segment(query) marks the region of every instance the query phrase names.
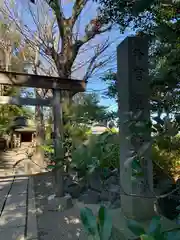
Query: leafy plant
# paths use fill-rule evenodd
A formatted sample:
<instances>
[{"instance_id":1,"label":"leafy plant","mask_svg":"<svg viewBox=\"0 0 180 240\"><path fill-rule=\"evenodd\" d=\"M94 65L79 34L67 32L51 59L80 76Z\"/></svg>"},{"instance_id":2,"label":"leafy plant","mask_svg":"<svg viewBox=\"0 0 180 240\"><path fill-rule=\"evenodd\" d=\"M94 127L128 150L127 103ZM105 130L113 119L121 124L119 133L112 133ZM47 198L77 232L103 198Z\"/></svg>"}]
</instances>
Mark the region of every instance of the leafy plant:
<instances>
[{"instance_id":1,"label":"leafy plant","mask_svg":"<svg viewBox=\"0 0 180 240\"><path fill-rule=\"evenodd\" d=\"M128 220L127 223L128 228L137 236L140 237L141 240L176 240L180 239L180 231L175 230L173 231L163 232L162 230L161 221L160 223L161 217L159 216L154 216L151 221L147 231L136 221L134 220Z\"/></svg>"},{"instance_id":2,"label":"leafy plant","mask_svg":"<svg viewBox=\"0 0 180 240\"><path fill-rule=\"evenodd\" d=\"M178 166L180 166L180 152L178 148L174 150L169 151L166 149L161 149L158 145L154 144L153 143L152 150L152 158L154 165L153 169L154 175L154 177L158 177L161 178L162 174L166 174L166 175L171 177L174 178L179 175L178 170L179 172Z\"/></svg>"},{"instance_id":3,"label":"leafy plant","mask_svg":"<svg viewBox=\"0 0 180 240\"><path fill-rule=\"evenodd\" d=\"M113 239L113 233L112 220L109 215L107 209L103 206L101 206L98 212L97 216L94 215L91 209L87 208L81 209L80 217L85 230L87 232L88 236L90 239L103 240ZM127 226L132 232L135 236L139 237L139 239L144 240L179 240L180 238L180 231L176 230L164 232L162 231L161 218L160 216L154 216L151 221L149 225L147 230L145 230L143 226L141 224L134 220L127 220Z\"/></svg>"},{"instance_id":4,"label":"leafy plant","mask_svg":"<svg viewBox=\"0 0 180 240\"><path fill-rule=\"evenodd\" d=\"M55 156L54 146L53 141L54 140L50 139L42 146L41 146L44 151L47 160L47 164L48 164L47 168L51 170L64 166L67 172L70 164L71 158L72 153L76 146L86 140L90 132L88 127L84 125L75 124L69 125L71 124L66 124L64 130L64 137L62 145L62 149L59 149L59 156ZM61 140L62 139L58 140L61 141Z\"/></svg>"},{"instance_id":5,"label":"leafy plant","mask_svg":"<svg viewBox=\"0 0 180 240\"><path fill-rule=\"evenodd\" d=\"M63 148L58 152L60 152L60 156L55 156L55 154L54 147L52 143L48 143L50 144L46 144L40 147L44 150L47 161L47 169L51 170L59 168L63 166L64 166L65 162L65 158L63 154Z\"/></svg>"},{"instance_id":6,"label":"leafy plant","mask_svg":"<svg viewBox=\"0 0 180 240\"><path fill-rule=\"evenodd\" d=\"M108 131L97 136L95 135L91 135L85 143L84 143L72 152L72 166L74 166L79 169L81 169L84 171L94 168L103 168L101 169L108 168L112 169L117 168L119 168L119 147L118 134L110 131Z\"/></svg>"},{"instance_id":7,"label":"leafy plant","mask_svg":"<svg viewBox=\"0 0 180 240\"><path fill-rule=\"evenodd\" d=\"M87 208L81 209L81 211L80 215L82 223L88 235L88 237L94 240L109 240L111 236L112 230L112 222L107 210L104 206L101 206L98 212L98 214L96 217L93 213L91 209Z\"/></svg>"},{"instance_id":8,"label":"leafy plant","mask_svg":"<svg viewBox=\"0 0 180 240\"><path fill-rule=\"evenodd\" d=\"M138 150L134 151L134 150L130 153L130 157L125 162L124 166L127 167L131 166L133 171L133 176L137 177L139 176L143 176L142 168L141 163L143 160L145 154L151 147L152 158L154 166L154 171L156 175L156 170L160 168L163 173L167 175L175 178L178 174L178 168L180 161L180 153L179 149L180 143L179 138L176 136L177 134L178 127L176 122L172 122L169 120L156 118L157 124L155 125L158 133L157 136L154 136L143 144ZM136 114L132 113L127 113L128 119L126 122L130 130L130 134L129 139L133 146L133 139L140 139L143 134L148 131L151 133L152 126L151 122L141 121L141 112Z\"/></svg>"}]
</instances>

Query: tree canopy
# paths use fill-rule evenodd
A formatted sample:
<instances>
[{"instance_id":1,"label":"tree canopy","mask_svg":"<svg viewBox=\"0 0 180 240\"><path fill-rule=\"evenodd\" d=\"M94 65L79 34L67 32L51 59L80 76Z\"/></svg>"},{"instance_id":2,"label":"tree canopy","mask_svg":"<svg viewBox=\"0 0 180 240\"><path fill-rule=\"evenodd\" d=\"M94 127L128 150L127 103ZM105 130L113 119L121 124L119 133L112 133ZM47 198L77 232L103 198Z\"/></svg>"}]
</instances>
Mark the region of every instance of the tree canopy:
<instances>
[{"instance_id":1,"label":"tree canopy","mask_svg":"<svg viewBox=\"0 0 180 240\"><path fill-rule=\"evenodd\" d=\"M9 20L5 18L1 18L0 25L0 69L8 71L18 71L20 72L25 71L25 63L29 63L31 60L31 52L28 45L23 44L20 33L17 30L14 24ZM30 116L30 110L25 107L19 106L15 106L6 104L0 106L0 134L3 134L9 127L11 123L11 119L16 116L27 115L25 116ZM17 96L21 95L22 91L27 91L27 89L20 89L16 87L5 86L1 85L1 89L0 94L2 96Z\"/></svg>"},{"instance_id":2,"label":"tree canopy","mask_svg":"<svg viewBox=\"0 0 180 240\"><path fill-rule=\"evenodd\" d=\"M180 49L179 40L180 32L179 3L175 3L170 5L157 4L157 1L137 1L137 7L136 4L131 7L127 7L123 9L123 4L130 2L128 1L120 1L119 5L117 4L115 10L113 7L118 1L112 1L111 7L106 6L107 2L104 1L103 10L108 9L117 18L113 20L121 26L122 26L121 20L125 21L126 27L130 24L124 17L122 20L116 12L124 12L124 14L129 14L129 17L132 17L134 25L131 26L137 31L142 31L150 36L150 49L149 53L150 65L150 71L149 71L151 82L151 100L152 110L155 112L165 113L170 114L179 112L179 85L180 75L179 71L180 67ZM108 83L108 96L117 98L116 81L116 73L109 72L103 79ZM145 18L147 23L143 27L141 19ZM150 14L152 16L151 21L149 18ZM113 8L115 12L112 12Z\"/></svg>"}]
</instances>

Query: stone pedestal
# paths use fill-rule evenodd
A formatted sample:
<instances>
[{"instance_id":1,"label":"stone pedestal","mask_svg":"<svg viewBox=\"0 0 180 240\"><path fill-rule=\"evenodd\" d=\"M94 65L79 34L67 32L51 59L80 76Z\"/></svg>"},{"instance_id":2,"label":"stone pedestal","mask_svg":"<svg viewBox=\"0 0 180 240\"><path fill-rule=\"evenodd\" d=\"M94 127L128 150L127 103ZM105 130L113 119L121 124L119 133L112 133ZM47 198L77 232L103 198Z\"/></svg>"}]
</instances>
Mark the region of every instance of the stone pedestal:
<instances>
[{"instance_id":1,"label":"stone pedestal","mask_svg":"<svg viewBox=\"0 0 180 240\"><path fill-rule=\"evenodd\" d=\"M151 134L148 130L139 136L135 136L132 138L128 138L134 134L135 129L129 127L127 123L129 119L127 112L131 112L136 115L140 111L142 111L140 121L150 121L150 111L149 98L150 92L148 74L148 41L147 37L128 37L118 46L117 53L118 72L117 77L118 79L117 83L119 99L120 141L120 173L121 195L121 201L122 211L126 217L138 220L146 220L150 218L154 215L153 205L154 201L152 192L153 188L153 177L151 155L151 148L145 153L143 164L143 168L144 176L133 180L132 175L132 166L126 168L124 163L130 156L132 150L137 152L142 145L146 142L150 142Z\"/></svg>"},{"instance_id":2,"label":"stone pedestal","mask_svg":"<svg viewBox=\"0 0 180 240\"><path fill-rule=\"evenodd\" d=\"M48 203L48 207L47 205L48 211L63 211L73 207L73 204L72 199L70 195L66 195L62 197L54 197L54 198L49 200Z\"/></svg>"}]
</instances>

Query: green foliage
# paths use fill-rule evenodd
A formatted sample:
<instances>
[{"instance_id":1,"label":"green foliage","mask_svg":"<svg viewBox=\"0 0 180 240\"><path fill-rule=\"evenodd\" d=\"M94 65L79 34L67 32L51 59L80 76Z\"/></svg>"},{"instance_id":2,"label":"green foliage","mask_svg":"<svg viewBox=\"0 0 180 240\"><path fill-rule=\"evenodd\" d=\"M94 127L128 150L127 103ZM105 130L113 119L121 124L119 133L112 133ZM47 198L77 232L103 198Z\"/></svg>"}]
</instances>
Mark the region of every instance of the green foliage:
<instances>
[{"instance_id":1,"label":"green foliage","mask_svg":"<svg viewBox=\"0 0 180 240\"><path fill-rule=\"evenodd\" d=\"M180 69L180 47L179 43L180 29L180 22L179 13L180 3L179 1L175 1L167 6L164 1L155 1L151 0L147 1L128 1L124 0L120 1L114 0L99 0L104 11L105 17L108 16L110 20L114 21L119 24L120 28L125 28L128 26L132 29L149 34L150 43L149 60L150 64L151 94L150 102L152 111L159 114L160 117L162 113L168 114L167 115L179 113L180 109L179 81ZM108 90L105 94L106 96L115 98L117 101L116 77L116 73L110 72L104 76L103 79L108 85Z\"/></svg>"},{"instance_id":2,"label":"green foliage","mask_svg":"<svg viewBox=\"0 0 180 240\"><path fill-rule=\"evenodd\" d=\"M9 132L11 128L12 119L17 116L23 116L27 117L32 116L32 113L26 107L12 106L7 104L5 105L1 105L0 108L0 134L1 136Z\"/></svg>"},{"instance_id":3,"label":"green foliage","mask_svg":"<svg viewBox=\"0 0 180 240\"><path fill-rule=\"evenodd\" d=\"M162 173L164 173L168 176L176 177L179 173L178 174L179 169L178 168L180 165L180 154L179 149L175 150L174 150L170 152L164 149L163 150L158 147L157 145L153 145L152 152L152 157L154 164L154 173L155 175L160 177L161 172Z\"/></svg>"},{"instance_id":4,"label":"green foliage","mask_svg":"<svg viewBox=\"0 0 180 240\"><path fill-rule=\"evenodd\" d=\"M178 175L178 167L180 163L180 151L179 153L180 146L180 142L176 136L176 135L180 129L180 127L178 115L175 115L175 119L173 120L169 118L167 118L167 116L162 119L159 117L154 118L155 124L154 121L151 130L154 134L152 141L153 140L154 141L152 151L152 156L155 166L155 172L157 163L165 172L166 173L171 175L172 176ZM109 92L109 96L114 96L117 101L117 90L113 92L113 95L112 95L111 88L115 89L116 85L116 75L107 75L107 81L111 82L109 86L110 87ZM139 158L135 153L134 157L132 157L127 161L132 163L137 170L135 174L140 173L138 169L139 169ZM135 126L133 121L132 120L129 124L135 135L135 132L141 134L141 132L138 127L136 132L135 130ZM172 112L173 108L177 110L177 107L172 103L170 108L168 108L168 114ZM154 103L151 101L152 105L152 109L156 109L153 107L155 107ZM132 160L136 158L136 162ZM158 108L157 107L156 111L160 109ZM112 81L111 76L114 80Z\"/></svg>"},{"instance_id":5,"label":"green foliage","mask_svg":"<svg viewBox=\"0 0 180 240\"><path fill-rule=\"evenodd\" d=\"M143 23L146 25L152 23L147 23L145 20L149 19L150 21L152 18L152 16L148 16L147 13L144 17L143 13L146 11L151 10L153 5L159 1L153 0L149 0L145 1L141 0L137 1L121 0L97 0L100 4L100 8L103 19L108 23L109 22L117 23L120 27L121 30L123 31L129 26L133 27L132 23L135 24L135 20L139 20L138 24L139 23ZM137 18L140 14L141 18Z\"/></svg>"},{"instance_id":6,"label":"green foliage","mask_svg":"<svg viewBox=\"0 0 180 240\"><path fill-rule=\"evenodd\" d=\"M68 120L72 122L73 121L75 121L77 123L81 123L90 124L93 122L98 122L103 120L108 119L109 115L107 112L107 107L105 107L99 104L99 98L98 94L83 93L79 93L78 95L74 97L73 101L74 102L69 105L67 104L63 106L65 117Z\"/></svg>"},{"instance_id":7,"label":"green foliage","mask_svg":"<svg viewBox=\"0 0 180 240\"><path fill-rule=\"evenodd\" d=\"M81 209L81 215L80 213L82 223L90 239L94 239L103 240L113 239L113 232L112 221L109 214L105 207L100 207L98 214L98 217L94 215L91 209L87 208ZM161 218L160 216L154 216L151 221L147 230L147 232L141 224L134 220L127 220L127 227L131 230L134 235L138 237L142 240L176 240L180 239L180 231L176 230L165 232L162 231Z\"/></svg>"},{"instance_id":8,"label":"green foliage","mask_svg":"<svg viewBox=\"0 0 180 240\"><path fill-rule=\"evenodd\" d=\"M118 134L110 131L106 132L102 133L104 134L96 135L91 135L88 140L76 149L72 154L72 166L74 166L85 171L88 169L96 168L100 167L101 168L108 168L112 169L120 167L119 166L119 143Z\"/></svg>"},{"instance_id":9,"label":"green foliage","mask_svg":"<svg viewBox=\"0 0 180 240\"><path fill-rule=\"evenodd\" d=\"M180 129L180 125L178 120L174 119L175 120L170 119L170 117L166 116L164 118L156 117L152 119L157 123L153 124L153 128L152 130L155 134L157 143L158 142L160 136L160 140L161 140L163 136L163 138L171 140L171 137L173 137L177 135Z\"/></svg>"},{"instance_id":10,"label":"green foliage","mask_svg":"<svg viewBox=\"0 0 180 240\"><path fill-rule=\"evenodd\" d=\"M133 170L132 172L133 176L143 176L142 168L141 163L143 160L145 154L151 147L152 151L152 158L154 166L154 175L159 175L159 167L161 171L168 176L174 177L174 178L178 176L179 167L180 161L180 153L179 149L180 143L179 139L176 135L178 131L178 125L174 122L172 123L168 120L165 121L161 120L161 124L156 124L158 134L148 141L143 143L143 144L137 151L132 151L131 156L127 159L125 163L125 167L131 166ZM141 116L142 112L139 112L139 114L128 113L129 116L127 121L128 127L132 130L129 132L133 133L129 136L131 142L134 136L136 140L142 135L148 131L151 132L151 123L140 121Z\"/></svg>"},{"instance_id":11,"label":"green foliage","mask_svg":"<svg viewBox=\"0 0 180 240\"><path fill-rule=\"evenodd\" d=\"M97 216L94 215L91 209L88 208L82 209L80 214L82 223L89 237L89 238L99 240L109 240L111 236L112 228L112 222L107 210L104 206L101 206L100 208Z\"/></svg>"},{"instance_id":12,"label":"green foliage","mask_svg":"<svg viewBox=\"0 0 180 240\"><path fill-rule=\"evenodd\" d=\"M159 216L154 216L151 221L147 231L137 222L133 220L129 220L127 223L128 227L136 236L140 237L140 239L145 240L178 240L180 237L180 231L176 230L167 232L163 232L160 220L161 222L161 217Z\"/></svg>"},{"instance_id":13,"label":"green foliage","mask_svg":"<svg viewBox=\"0 0 180 240\"><path fill-rule=\"evenodd\" d=\"M143 234L145 234L145 230L144 229L139 223L134 220L131 220L127 222L127 225L130 230L137 236L139 236Z\"/></svg>"},{"instance_id":14,"label":"green foliage","mask_svg":"<svg viewBox=\"0 0 180 240\"><path fill-rule=\"evenodd\" d=\"M85 125L76 124L70 125L72 124L67 123L64 128L64 136L63 147L62 151L67 153L66 154L64 157L64 159L60 159L58 156L57 160L54 155L54 149L53 142L51 139L47 140L45 145L43 146L42 147L49 162L48 168L51 169L58 167L63 164L69 163L63 160L65 160L69 158L71 158L71 153L81 144L86 140L91 133L90 128Z\"/></svg>"},{"instance_id":15,"label":"green foliage","mask_svg":"<svg viewBox=\"0 0 180 240\"><path fill-rule=\"evenodd\" d=\"M129 27L134 30L140 29L145 30L149 33L151 29L154 29L155 24L153 23L158 20L159 12L161 15L161 10L169 11L168 12L168 16L172 16L173 14L178 20L179 12L180 11L172 11L172 8L179 6L179 1L153 0L147 0L145 1L141 0L137 1L129 0L95 0L100 3L100 9L101 15L104 20L106 23L110 22L115 23L119 25L121 31L123 31L128 27Z\"/></svg>"},{"instance_id":16,"label":"green foliage","mask_svg":"<svg viewBox=\"0 0 180 240\"><path fill-rule=\"evenodd\" d=\"M116 83L117 85L117 80L116 73L115 73L111 71L110 71L104 75L101 79L103 81L107 84L108 88L104 93L105 96L109 98L115 99L117 101L118 96L116 95L118 95L117 92L117 88Z\"/></svg>"},{"instance_id":17,"label":"green foliage","mask_svg":"<svg viewBox=\"0 0 180 240\"><path fill-rule=\"evenodd\" d=\"M18 30L14 22L10 21L3 13L3 10L0 14L0 62L1 64L0 69L3 70L16 71L21 72L25 71L24 66L25 68L25 59L27 63L32 60L33 52L28 44L24 43ZM11 120L17 116L28 116L26 117L33 116L29 109L25 107L19 106L10 105L6 104L0 106L0 136L8 132L11 124ZM5 96L20 96L22 91L17 88L9 86L1 86L0 95Z\"/></svg>"},{"instance_id":18,"label":"green foliage","mask_svg":"<svg viewBox=\"0 0 180 240\"><path fill-rule=\"evenodd\" d=\"M82 170L84 173L91 172L95 169L99 167L103 169L108 168L112 169L119 168L119 156L120 152L119 137L117 133L113 133L111 130L100 135L90 135L87 141L82 144L78 147L72 152L72 166ZM158 142L153 143L152 148L152 158L154 166L154 176L159 175L162 171L166 174L173 177L177 176L179 171L178 167L180 163L180 137L172 137L172 143L168 149L166 144L162 148L163 138L159 138ZM127 163L132 165L134 170L133 173L134 176L142 176L141 166L139 161L149 146L148 143L142 146L138 154L133 153L131 158L127 159ZM168 145L170 140L167 140Z\"/></svg>"},{"instance_id":19,"label":"green foliage","mask_svg":"<svg viewBox=\"0 0 180 240\"><path fill-rule=\"evenodd\" d=\"M64 166L66 158L61 156L63 156L64 149L62 148L58 151L60 154L59 156L55 156L54 146L52 142L53 141L50 141L40 147L43 149L43 150L45 154L47 161L47 169L50 170L61 168L63 166Z\"/></svg>"},{"instance_id":20,"label":"green foliage","mask_svg":"<svg viewBox=\"0 0 180 240\"><path fill-rule=\"evenodd\" d=\"M91 139L91 128L88 126L91 126L92 122L97 122L100 120L105 119L107 115L105 107L99 105L98 95L94 94L80 94L75 97L71 103L64 102L63 107L63 117L64 129L63 150L65 154L65 158L70 159L72 154L72 165L76 166L82 169L86 169L87 166L92 167L92 152L89 152L86 146L83 145L83 142L90 138L91 145L93 142L93 147L91 146L90 149L93 149L93 155L96 150L102 142L99 141L97 146L95 146L94 140ZM55 161L53 158L53 154L51 150L49 152L47 143L47 149L45 145L45 150L46 154L52 161L54 168L56 165ZM51 141L50 148L54 147L53 146ZM69 160L64 162L68 165ZM95 157L97 154L95 152ZM46 130L49 131L49 128Z\"/></svg>"},{"instance_id":21,"label":"green foliage","mask_svg":"<svg viewBox=\"0 0 180 240\"><path fill-rule=\"evenodd\" d=\"M64 130L64 134L65 146L67 150L71 148L71 151L78 146L88 138L89 134L91 134L91 131L89 126L91 126L93 122L96 122L101 121L107 118L107 116L106 107L102 106L99 105L99 101L98 96L97 94L87 94L81 93L74 97L73 101L69 104L70 103L64 103L63 106L63 116Z\"/></svg>"},{"instance_id":22,"label":"green foliage","mask_svg":"<svg viewBox=\"0 0 180 240\"><path fill-rule=\"evenodd\" d=\"M177 134L179 130L180 125L178 124L180 123L175 120L167 119L168 118L161 119L157 117L155 118L156 122L153 126L153 131L155 128L155 135L153 139L154 141L152 155L154 162L161 167L166 174L174 177L179 175L178 174L178 170L179 172L178 166L180 166L180 139L178 135Z\"/></svg>"},{"instance_id":23,"label":"green foliage","mask_svg":"<svg viewBox=\"0 0 180 240\"><path fill-rule=\"evenodd\" d=\"M93 214L92 210L88 208L84 208L86 209L82 209L80 214L82 223L83 223L83 225L88 234L94 236L95 238L98 234L97 222L96 218Z\"/></svg>"},{"instance_id":24,"label":"green foliage","mask_svg":"<svg viewBox=\"0 0 180 240\"><path fill-rule=\"evenodd\" d=\"M91 130L88 126L84 124L80 124L74 123L75 124L67 123L64 127L65 136L69 136L70 139L73 147L73 149L80 145L81 144L86 140L87 140L88 136L91 134Z\"/></svg>"},{"instance_id":25,"label":"green foliage","mask_svg":"<svg viewBox=\"0 0 180 240\"><path fill-rule=\"evenodd\" d=\"M66 158L67 156L71 159L72 154L72 165L77 166L82 169L86 169L86 167L92 165L92 159L94 153L101 143L99 140L97 147L93 142L93 148L91 145L90 149L93 149L93 153L88 150L86 146L83 145L83 142L87 140L91 134L91 130L89 126L94 122L98 122L99 120L106 119L107 115L105 107L99 105L99 100L97 94L78 94L73 100L71 104L64 102L63 107L64 139L63 146ZM89 140L92 142L95 140ZM95 152L95 156L97 155Z\"/></svg>"}]
</instances>

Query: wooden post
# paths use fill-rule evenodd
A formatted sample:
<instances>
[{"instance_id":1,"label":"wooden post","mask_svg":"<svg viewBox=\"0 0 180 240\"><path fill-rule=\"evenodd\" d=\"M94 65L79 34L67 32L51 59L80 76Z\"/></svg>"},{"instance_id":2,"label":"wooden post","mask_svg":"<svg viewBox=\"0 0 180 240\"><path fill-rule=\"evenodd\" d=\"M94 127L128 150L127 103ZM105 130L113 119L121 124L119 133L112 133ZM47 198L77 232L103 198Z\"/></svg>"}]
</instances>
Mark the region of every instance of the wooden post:
<instances>
[{"instance_id":1,"label":"wooden post","mask_svg":"<svg viewBox=\"0 0 180 240\"><path fill-rule=\"evenodd\" d=\"M22 140L22 136L20 132L19 134L19 147L21 147Z\"/></svg>"},{"instance_id":2,"label":"wooden post","mask_svg":"<svg viewBox=\"0 0 180 240\"><path fill-rule=\"evenodd\" d=\"M54 134L54 144L55 158L60 160L61 162L63 159L63 148L62 143L63 140L62 117L61 100L60 90L58 89L53 89L53 108ZM64 196L64 188L63 183L64 185L63 171L63 167L54 170L54 174L55 188L56 197L60 197Z\"/></svg>"},{"instance_id":3,"label":"wooden post","mask_svg":"<svg viewBox=\"0 0 180 240\"><path fill-rule=\"evenodd\" d=\"M59 77L55 77L40 75L13 72L1 71L0 69L0 85L6 85L24 87L29 87L39 89L37 88L44 89L52 89L54 97L51 103L51 99L41 99L35 98L37 99L14 97L4 96L0 96L0 104L26 105L43 106L48 106L53 105L54 125L54 131L55 139L54 144L55 154L56 158L61 158L62 160L64 155L62 146L63 136L62 111L60 104L61 97L59 92L63 90L70 91L74 94L80 92L84 92L86 87L86 81L84 81L73 79ZM59 171L55 171L56 193L57 196L64 196L63 185L63 166ZM12 148L12 133L11 131L8 141L7 139L7 144L9 148ZM44 169L44 159L40 158L43 161L39 161L37 165L42 165ZM38 135L36 133L36 144L37 146ZM40 122L38 129L41 129L42 124ZM38 153L34 158L38 161ZM39 141L40 146L44 143Z\"/></svg>"}]
</instances>

